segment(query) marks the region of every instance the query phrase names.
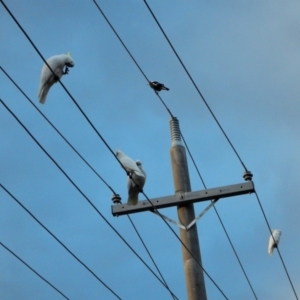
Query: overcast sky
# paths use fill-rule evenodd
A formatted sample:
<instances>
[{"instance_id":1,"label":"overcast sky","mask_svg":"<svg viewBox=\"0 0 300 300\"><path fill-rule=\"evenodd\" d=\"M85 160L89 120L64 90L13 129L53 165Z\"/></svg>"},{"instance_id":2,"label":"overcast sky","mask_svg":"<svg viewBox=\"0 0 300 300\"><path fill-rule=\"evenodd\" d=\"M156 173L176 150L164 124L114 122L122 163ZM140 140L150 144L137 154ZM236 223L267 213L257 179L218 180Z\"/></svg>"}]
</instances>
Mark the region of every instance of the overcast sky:
<instances>
[{"instance_id":1,"label":"overcast sky","mask_svg":"<svg viewBox=\"0 0 300 300\"><path fill-rule=\"evenodd\" d=\"M248 169L254 174L253 181L271 227L282 230L280 250L296 291L300 295L299 225L300 197L299 173L300 125L300 36L299 1L168 1L148 0L151 8ZM140 159L147 173L147 180L144 190L149 198L172 195L174 191L170 154L171 141L169 129L170 116L91 0L7 1L6 4L45 58L70 51L75 63L68 75L61 78L63 83L113 150L120 149L133 159ZM170 294L96 212L4 107L0 103L0 182L101 279L123 299L171 299ZM180 122L181 130L208 188L244 182L242 166L172 51L143 1L98 0L99 4L149 79L162 82L171 90L160 95ZM37 94L43 61L2 5L0 3L0 65L81 154L122 198L123 203L127 201L126 174L71 100L60 84L54 84L44 105L38 103ZM0 240L61 291L70 299L116 299L114 295L102 285L13 200L4 190L0 188ZM276 250L271 258L267 252L269 231L256 198L253 194L219 200L216 206L256 294L259 299L289 300L295 297ZM113 217L111 213L111 192L62 139L0 70L0 97L84 193L154 271L153 265L126 216ZM214 211L210 211L197 222L203 266L229 299L255 299ZM132 215L133 220L172 291L180 299L187 299L180 243L160 218L148 212ZM44 282L6 250L0 246L0 299L63 299L63 297ZM190 158L188 160L192 191L201 190L203 186ZM224 299L217 288L205 277L208 299ZM176 221L176 207L160 211ZM209 203L194 204L198 215ZM178 234L180 229L171 225Z\"/></svg>"}]
</instances>

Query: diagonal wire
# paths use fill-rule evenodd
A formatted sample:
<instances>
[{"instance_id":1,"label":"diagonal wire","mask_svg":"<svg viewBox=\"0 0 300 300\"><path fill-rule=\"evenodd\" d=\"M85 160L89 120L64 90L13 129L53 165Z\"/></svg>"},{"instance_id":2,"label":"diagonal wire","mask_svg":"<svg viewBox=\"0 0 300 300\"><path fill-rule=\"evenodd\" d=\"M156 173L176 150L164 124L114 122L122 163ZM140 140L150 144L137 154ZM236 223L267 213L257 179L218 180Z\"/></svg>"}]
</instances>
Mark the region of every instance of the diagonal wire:
<instances>
[{"instance_id":1,"label":"diagonal wire","mask_svg":"<svg viewBox=\"0 0 300 300\"><path fill-rule=\"evenodd\" d=\"M129 55L131 57L138 68L142 73L148 82L148 79L144 72L143 72L141 68L128 49L106 16L99 6L95 0L93 0L93 1L102 15L105 19L110 27L116 35L119 40ZM224 225L219 215L215 206L214 205L214 209L224 230L227 237L240 265L245 276L256 299L257 299L253 288L245 271L243 267L235 249L228 234ZM186 142L182 133L181 131L181 136L189 154L200 178L204 187L206 188L205 185L204 181L201 175L193 157ZM158 93L156 91L156 94L172 118L174 118L173 114L172 113L168 107Z\"/></svg>"},{"instance_id":2,"label":"diagonal wire","mask_svg":"<svg viewBox=\"0 0 300 300\"><path fill-rule=\"evenodd\" d=\"M213 205L214 210L224 231L227 238L235 255L238 262L246 279L253 294L256 300L258 299L256 294L248 277L235 248L228 233L216 207ZM207 189L203 179L197 166L194 159L184 138L181 133L181 136L183 139L185 146L186 147L190 157L191 158L194 165L202 183L205 189ZM213 202L211 199L211 203Z\"/></svg>"},{"instance_id":3,"label":"diagonal wire","mask_svg":"<svg viewBox=\"0 0 300 300\"><path fill-rule=\"evenodd\" d=\"M56 237L53 233L36 218L20 201L12 194L0 183L0 187L1 186L3 190L5 190L7 194L9 194L11 198L21 206L33 219L51 235L66 251L70 254L83 266L103 285L112 293L119 299L121 299L117 294L100 279L92 270L75 255L69 248Z\"/></svg>"},{"instance_id":4,"label":"diagonal wire","mask_svg":"<svg viewBox=\"0 0 300 300\"><path fill-rule=\"evenodd\" d=\"M155 21L166 39L180 63L196 89L199 95L208 109L215 121L233 150L246 172L248 170L247 169L240 156L222 127L212 110L205 99L195 82L190 74L179 56L176 51L166 34L155 16L151 9L146 0L144 0L144 2Z\"/></svg>"},{"instance_id":5,"label":"diagonal wire","mask_svg":"<svg viewBox=\"0 0 300 300\"><path fill-rule=\"evenodd\" d=\"M133 61L144 77L147 81L148 82L150 81L140 66L131 53L123 41L106 16L103 11L95 0L93 0L94 3L99 11L102 15L104 19L105 19L109 26L112 30L116 36L123 46L126 51L129 55ZM172 113L171 112L163 100L157 92L156 94L162 103L171 116L173 117Z\"/></svg>"},{"instance_id":6,"label":"diagonal wire","mask_svg":"<svg viewBox=\"0 0 300 300\"><path fill-rule=\"evenodd\" d=\"M78 152L68 141L58 130L51 122L37 107L33 102L24 92L17 84L1 66L0 67L0 68L4 73L11 81L17 88L26 98L40 113L46 120L55 130L66 142L79 156L92 170L103 182L115 195L116 193L107 183L95 170ZM167 286L167 284L157 265L139 233L130 216L128 216L129 219L134 229L142 243L147 252L155 267L160 275L166 286ZM174 300L174 296L172 295L172 296Z\"/></svg>"},{"instance_id":7,"label":"diagonal wire","mask_svg":"<svg viewBox=\"0 0 300 300\"><path fill-rule=\"evenodd\" d=\"M113 151L105 140L92 123L73 97L61 81L59 80L60 83L69 96L91 126L112 154L115 156L114 152ZM41 53L30 38L29 36L8 8L4 3L2 0L1 1L1 2L7 11L13 19L23 33L37 52L44 62L54 75L56 75L55 74ZM54 126L52 126L61 136L78 155L86 162L101 180L111 189L114 194L116 194L112 189L102 178L83 158L74 148L60 133ZM140 70L142 72L146 79L148 79L147 78L137 63L136 63ZM29 101L33 104L31 100L20 90ZM51 125L52 125L40 110L39 109L40 112L50 124ZM118 159L117 160L123 169L125 169L124 168ZM9 75L4 71L1 66L2 72L3 70L6 75ZM162 99L161 100L164 105L165 105L166 109L168 109L164 103ZM133 57L134 56L131 56L134 61L135 61ZM9 76L8 77L12 80ZM34 106L37 108L35 105Z\"/></svg>"},{"instance_id":8,"label":"diagonal wire","mask_svg":"<svg viewBox=\"0 0 300 300\"><path fill-rule=\"evenodd\" d=\"M118 159L108 144L92 123L73 97L67 89L59 79L59 82L69 96L77 107L100 138L109 150L117 160L123 169L127 172L124 167ZM38 49L25 31L4 3L3 0L0 0L2 4L13 19L20 29L24 34L42 59L54 75L53 71L50 67ZM223 292L218 286L204 269L197 259L194 256L177 235L175 232L163 218L160 213L156 210L158 214L163 220L175 235L183 246L184 246L191 255L199 265L205 273L211 280L223 295L227 300L227 298ZM113 229L119 236L119 234L114 228L104 217L76 185L60 167L53 159L55 163L65 175L78 190L85 198L104 219ZM138 255L123 238L121 239L135 252L137 256L141 259ZM1 103L12 113L3 102L1 99ZM155 273L154 274L164 286L164 283L159 279ZM15 114L14 117L18 120ZM152 270L147 266L152 272ZM26 130L28 133L27 129ZM149 197L148 200L149 202Z\"/></svg>"},{"instance_id":9,"label":"diagonal wire","mask_svg":"<svg viewBox=\"0 0 300 300\"><path fill-rule=\"evenodd\" d=\"M73 97L67 89L59 79L59 82L69 96L77 107L100 138L106 146L111 153L112 153L119 163L123 169L127 172L124 167L121 163L117 158L113 151L105 140L92 123ZM156 211L157 213L163 220L170 229L175 235L180 242L187 250L195 260L209 278L219 290L226 299L228 299L223 292L215 282L209 275L205 270L198 260L195 257L181 240L175 232L170 226L163 218L152 203L151 204ZM40 56L47 66L51 71L54 74L53 70L50 67L38 49L25 31L20 24L13 15L8 8L4 3L3 0L0 0L4 7L27 38L31 44ZM90 201L86 196L86 200L90 202ZM71 180L69 177L68 177L71 182L76 186ZM166 106L162 100L161 98L160 98L163 104ZM148 197L146 197L148 201L150 201ZM84 195L85 196L81 191L82 190L78 190ZM162 284L164 283L159 279ZM3 105L3 101L1 100L1 101ZM92 202L90 204L93 206ZM156 274L154 275L158 278ZM143 192L144 196L147 196L144 194ZM67 176L65 173L64 174ZM153 272L151 269L150 270Z\"/></svg>"},{"instance_id":10,"label":"diagonal wire","mask_svg":"<svg viewBox=\"0 0 300 300\"><path fill-rule=\"evenodd\" d=\"M85 199L94 209L99 215L107 224L119 237L139 259L148 269L157 279L164 287L171 292L165 285L164 283L153 271L146 263L138 254L129 244L123 237L115 228L104 216L92 202L75 183L70 177L61 167L44 148L30 132L26 127L1 99L0 98L0 102L15 119L23 128L42 150L58 168L65 176L76 189ZM172 295L174 295L173 292Z\"/></svg>"},{"instance_id":11,"label":"diagonal wire","mask_svg":"<svg viewBox=\"0 0 300 300\"><path fill-rule=\"evenodd\" d=\"M203 267L193 254L191 252L182 241L180 238L167 222L165 220L161 215L154 205L147 196L141 189L140 191L145 197L152 206L154 211L158 214L169 228L179 241L182 245L189 253L204 272L214 284L226 299L228 299L227 298L223 292L216 283L210 276ZM124 47L127 52L133 60L136 65L148 82L150 82L149 81L147 77L143 71L126 46L104 13L100 7L95 0L93 0L94 4L95 4L99 11L105 19L110 27L116 35L119 40ZM157 92L156 94L160 100L167 110L172 118L174 118L173 114L171 112L163 100ZM130 175L130 179L134 181L132 177Z\"/></svg>"},{"instance_id":12,"label":"diagonal wire","mask_svg":"<svg viewBox=\"0 0 300 300\"><path fill-rule=\"evenodd\" d=\"M86 164L95 174L113 193L113 194L117 194L116 193L113 189L103 178L87 161L75 148L62 134L53 124L45 115L33 102L25 93L19 86L4 69L0 66L0 68L2 71L10 80L16 87L24 96L35 108L44 118L51 126L62 138L72 149Z\"/></svg>"},{"instance_id":13,"label":"diagonal wire","mask_svg":"<svg viewBox=\"0 0 300 300\"><path fill-rule=\"evenodd\" d=\"M295 289L292 282L288 271L286 267L283 259L277 244L272 233L272 231L268 221L265 213L258 195L256 191L255 190L255 194L261 210L263 214L265 220L268 228L275 244L277 245L276 247L281 261L284 268L285 272L287 276L293 291L296 298L298 300L298 297Z\"/></svg>"},{"instance_id":14,"label":"diagonal wire","mask_svg":"<svg viewBox=\"0 0 300 300\"><path fill-rule=\"evenodd\" d=\"M167 287L168 287L167 283L159 269L152 256L146 245L138 231L135 225L132 220L132 218L128 215L127 215L129 220L131 223L135 231L144 247L153 263L155 267L162 279L166 286ZM178 298L171 294L171 295L173 298L174 299L178 299Z\"/></svg>"},{"instance_id":15,"label":"diagonal wire","mask_svg":"<svg viewBox=\"0 0 300 300\"><path fill-rule=\"evenodd\" d=\"M22 259L10 249L1 242L0 241L0 245L4 248L14 256L26 266L39 277L45 282L49 285L65 298L69 300L69 298L65 295L53 285L46 279L36 271Z\"/></svg>"},{"instance_id":16,"label":"diagonal wire","mask_svg":"<svg viewBox=\"0 0 300 300\"><path fill-rule=\"evenodd\" d=\"M102 141L111 153L116 157L115 154L104 138L102 136L93 124L74 98L65 86L61 81L62 80L58 80L58 81L71 99L82 114L98 136ZM21 25L9 9L5 4L3 0L0 0L2 4L19 28L21 30L28 40L33 47L44 62L52 73L56 76L56 75L43 56ZM117 160L121 166L122 166L120 162Z\"/></svg>"},{"instance_id":17,"label":"diagonal wire","mask_svg":"<svg viewBox=\"0 0 300 300\"><path fill-rule=\"evenodd\" d=\"M242 165L245 171L248 172L248 171L240 156L227 135L216 117L198 87L179 56L177 52L173 46L156 17L148 4L146 0L143 0L149 11L160 29L167 41L188 76L196 89L198 93L201 98L219 127L223 134L226 139ZM294 293L297 299L299 299L298 298L291 280L280 253L278 250L279 255L288 278ZM255 193L261 209L270 231L270 232L272 236L272 232L269 224L261 204L258 196L256 192Z\"/></svg>"},{"instance_id":18,"label":"diagonal wire","mask_svg":"<svg viewBox=\"0 0 300 300\"><path fill-rule=\"evenodd\" d=\"M38 108L19 86L0 65L0 68L3 72L11 81L17 88L25 97L40 113L46 120L65 141L89 167L98 177L113 193L115 195L117 194L116 193L91 165L83 158L80 154L68 141L51 122ZM134 229L142 243L145 249L153 263L155 267L160 275L166 286L168 286L165 280L158 267L144 242L142 238L138 232L136 227L133 222L129 215L128 217ZM172 294L173 299L177 299Z\"/></svg>"}]
</instances>

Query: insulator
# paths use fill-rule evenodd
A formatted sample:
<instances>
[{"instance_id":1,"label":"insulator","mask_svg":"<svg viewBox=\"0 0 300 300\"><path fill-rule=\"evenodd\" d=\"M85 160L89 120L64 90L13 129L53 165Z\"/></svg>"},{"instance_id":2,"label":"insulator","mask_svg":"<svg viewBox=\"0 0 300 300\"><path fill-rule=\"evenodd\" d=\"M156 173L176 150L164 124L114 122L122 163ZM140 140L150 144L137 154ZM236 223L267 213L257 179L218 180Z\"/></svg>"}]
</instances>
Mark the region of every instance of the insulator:
<instances>
[{"instance_id":1,"label":"insulator","mask_svg":"<svg viewBox=\"0 0 300 300\"><path fill-rule=\"evenodd\" d=\"M178 118L174 117L170 120L170 124L171 136L172 142L176 142L181 143L181 135L180 130Z\"/></svg>"},{"instance_id":2,"label":"insulator","mask_svg":"<svg viewBox=\"0 0 300 300\"><path fill-rule=\"evenodd\" d=\"M243 178L247 181L252 181L253 174L249 171L245 171L244 176L243 174Z\"/></svg>"},{"instance_id":3,"label":"insulator","mask_svg":"<svg viewBox=\"0 0 300 300\"><path fill-rule=\"evenodd\" d=\"M119 194L114 194L112 198L113 203L116 204L120 204L121 202L121 198Z\"/></svg>"}]
</instances>

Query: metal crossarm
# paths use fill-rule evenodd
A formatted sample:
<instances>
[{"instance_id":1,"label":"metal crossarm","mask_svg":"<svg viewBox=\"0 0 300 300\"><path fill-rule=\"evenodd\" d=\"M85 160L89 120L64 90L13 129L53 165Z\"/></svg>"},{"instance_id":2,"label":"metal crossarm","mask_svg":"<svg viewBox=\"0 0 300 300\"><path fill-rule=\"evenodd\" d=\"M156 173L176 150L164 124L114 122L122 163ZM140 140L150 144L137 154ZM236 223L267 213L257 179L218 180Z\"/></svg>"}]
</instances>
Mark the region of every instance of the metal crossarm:
<instances>
[{"instance_id":1,"label":"metal crossarm","mask_svg":"<svg viewBox=\"0 0 300 300\"><path fill-rule=\"evenodd\" d=\"M178 193L174 195L163 197L150 199L151 203L147 200L139 201L135 206L123 204L112 205L112 212L113 216L118 216L146 211L153 210L152 202L156 209L167 208L167 207L185 205L189 203L203 202L204 201L224 198L246 194L254 192L254 185L252 181L249 181L238 184L207 189L198 191L182 193Z\"/></svg>"}]
</instances>

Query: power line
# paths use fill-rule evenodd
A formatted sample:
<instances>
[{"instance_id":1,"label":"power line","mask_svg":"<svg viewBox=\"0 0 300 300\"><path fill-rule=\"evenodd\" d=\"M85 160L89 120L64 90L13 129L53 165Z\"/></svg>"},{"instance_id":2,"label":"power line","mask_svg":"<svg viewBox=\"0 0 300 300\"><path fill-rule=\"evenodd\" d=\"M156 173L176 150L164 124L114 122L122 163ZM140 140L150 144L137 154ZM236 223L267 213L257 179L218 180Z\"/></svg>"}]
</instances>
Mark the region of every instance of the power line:
<instances>
[{"instance_id":1,"label":"power line","mask_svg":"<svg viewBox=\"0 0 300 300\"><path fill-rule=\"evenodd\" d=\"M144 0L144 2L152 16L162 32L164 36L168 42L174 53L178 59L180 63L196 89L198 93L201 98L219 127L228 142L238 158L246 172L248 170L247 169L241 158L222 127L212 110L205 99L195 82L190 74L179 56L176 51L160 24L152 11L146 0Z\"/></svg>"},{"instance_id":2,"label":"power line","mask_svg":"<svg viewBox=\"0 0 300 300\"><path fill-rule=\"evenodd\" d=\"M144 2L155 21L160 29L171 48L193 84L197 91L200 96L214 119L233 150L243 167L246 173L248 171L240 156L227 135L218 120L210 107L190 74L172 44L159 22L148 4L146 0L144 0ZM218 217L232 247L240 264L243 271L254 295L257 298L252 287L248 278L242 266L230 239L222 221L221 220L219 215L215 207L214 208L216 213ZM279 253L283 266L287 275L294 293L297 299L299 299L298 298L293 285L280 253ZM255 192L258 201L261 209L270 231L270 232L272 236L272 232L268 222L265 214L258 197L257 193ZM278 251L279 252L279 248Z\"/></svg>"},{"instance_id":3,"label":"power line","mask_svg":"<svg viewBox=\"0 0 300 300\"><path fill-rule=\"evenodd\" d=\"M214 284L219 290L226 299L228 299L227 298L223 292L216 283L210 276L203 267L186 246L181 240L175 232L165 220L161 215L154 205L147 196L141 189L140 191L145 197L152 206L155 211L162 219L169 228L180 242L182 245L190 254L205 273ZM100 7L95 0L93 0L94 4L95 4L99 11L105 19L110 27L116 35L119 40L136 65L143 75L148 82L149 82L148 78L147 77L139 65L118 34L104 13ZM167 106L158 93L156 93L160 100L167 110L172 118L174 118L173 114L171 112ZM131 176L130 175L131 180L133 180Z\"/></svg>"},{"instance_id":4,"label":"power line","mask_svg":"<svg viewBox=\"0 0 300 300\"><path fill-rule=\"evenodd\" d=\"M59 79L59 82L64 89L77 107L97 134L118 162L125 171L126 171L127 175L129 175L110 147L108 144L95 127L73 97L67 89ZM7 11L24 34L47 66L51 71L54 75L55 75L53 70L50 67L38 49L25 31L20 24L16 19L2 0L1 1L1 2ZM227 299L224 293L223 292L208 274L183 243L177 235L169 225L163 218L160 213L156 210L157 212L160 216L165 222L176 236L182 244L190 253L194 258L202 269L204 270L206 274L220 291L224 296ZM83 193L67 175L67 174L63 172L72 183L81 193L92 206L97 210L97 209ZM164 286L164 283L155 275L160 281ZM3 103L1 99L1 103L4 104L6 108L8 107ZM16 116L14 114L14 117L18 120ZM56 165L63 171L57 164ZM109 222L108 225L112 226ZM24 129L26 128L23 125ZM147 198L148 200L149 202L149 198ZM36 140L35 141L38 143ZM113 227L112 228L115 230ZM153 272L151 269L150 270ZM49 155L47 154L50 157Z\"/></svg>"},{"instance_id":5,"label":"power line","mask_svg":"<svg viewBox=\"0 0 300 300\"><path fill-rule=\"evenodd\" d=\"M121 299L117 294L100 279L92 270L75 255L66 245L62 242L45 226L22 204L15 196L11 193L0 183L0 185L5 192L10 195L10 197L22 207L33 219L51 235L66 251L70 254L83 266L103 285L112 293L119 299Z\"/></svg>"},{"instance_id":6,"label":"power line","mask_svg":"<svg viewBox=\"0 0 300 300\"><path fill-rule=\"evenodd\" d=\"M25 97L36 109L46 120L54 129L64 140L75 152L88 166L97 176L113 193L114 195L118 195L116 193L111 187L99 174L82 156L68 141L59 131L53 124L39 109L33 102L25 93L19 86L0 65L0 68L3 72L17 88ZM163 276L160 271L151 254L138 231L131 218L128 216L129 220L142 243L145 249L162 279L167 287L169 287L168 286ZM174 300L174 296L171 294L173 298Z\"/></svg>"},{"instance_id":7,"label":"power line","mask_svg":"<svg viewBox=\"0 0 300 300\"><path fill-rule=\"evenodd\" d=\"M58 80L61 85L72 100L77 107L88 122L90 125L94 130L98 136L117 160L121 167L126 171L122 164L120 162L116 157L115 154L106 141L99 132L81 108L75 99L70 93L68 90L60 80ZM44 62L54 75L55 75L54 71L51 68L41 53L30 38L29 36L8 8L4 3L2 0L1 1L1 2L7 11L13 19L23 33L37 52ZM101 180L112 190L114 194L116 194L111 188L101 177L98 173L96 173ZM79 154L74 148L73 150L79 155ZM164 104L163 100L161 99L162 103ZM173 293L169 290L171 294ZM69 143L68 144L73 148Z\"/></svg>"},{"instance_id":8,"label":"power line","mask_svg":"<svg viewBox=\"0 0 300 300\"><path fill-rule=\"evenodd\" d=\"M122 165L116 157L115 154L104 138L102 136L93 124L74 98L65 86L61 81L60 78L58 81L71 99L82 114L98 136L113 155L117 160L122 167L124 167ZM21 30L28 40L33 47L52 73L52 74L56 76L55 72L54 72L38 49L29 36L18 21L14 16L12 13L2 0L0 0L2 4L19 28Z\"/></svg>"},{"instance_id":9,"label":"power line","mask_svg":"<svg viewBox=\"0 0 300 300\"><path fill-rule=\"evenodd\" d=\"M112 150L108 144L95 127L84 112L80 107L74 98L66 88L60 80L59 81L60 83L74 103L78 108L84 116L88 122L100 138L117 160L123 169L126 171L127 175L129 175L121 163L117 158ZM205 273L215 285L223 295L226 299L227 299L224 293L223 292L213 280L205 270L203 267L192 254L189 249L188 249L170 226L163 218L152 203L150 202L151 204L154 208L157 213L163 220L170 229L175 235L181 243L188 251L199 265ZM10 15L24 34L40 56L45 63L54 75L53 71L50 67L42 55L28 35L13 15L8 8L3 2L2 0L1 1L1 2ZM163 101L159 95L158 96L159 98L165 107L171 115L173 117L170 111ZM143 193L149 202L150 201L148 197Z\"/></svg>"},{"instance_id":10,"label":"power line","mask_svg":"<svg viewBox=\"0 0 300 300\"><path fill-rule=\"evenodd\" d=\"M28 264L16 254L10 249L1 242L0 241L0 245L4 248L14 256L26 266L39 277L50 286L60 294L64 297L64 298L69 300L69 298L65 295L57 288L41 275L36 271Z\"/></svg>"},{"instance_id":11,"label":"power line","mask_svg":"<svg viewBox=\"0 0 300 300\"><path fill-rule=\"evenodd\" d=\"M104 18L119 40L125 49L136 65L146 79L148 81L149 81L147 77L125 44L108 19L100 7L95 0L93 0L93 1ZM217 210L214 205L214 209L226 235L238 261L249 285L256 299L257 299L254 290L246 273L244 267L243 267L235 249L232 242L222 221L219 214L218 214ZM193 157L186 142L182 133L181 131L181 136L185 145L194 165L199 176L202 182L204 187L206 188L204 181L201 175ZM171 117L174 118L173 114L172 113L168 107L158 93L156 93L156 94L168 112ZM157 210L158 214L160 213Z\"/></svg>"},{"instance_id":12,"label":"power line","mask_svg":"<svg viewBox=\"0 0 300 300\"><path fill-rule=\"evenodd\" d=\"M256 300L258 299L253 287L243 266L241 261L233 244L225 226L215 205L213 205L213 208L221 225L228 240L232 249L239 264L245 277L252 292ZM181 135L185 145L194 165L202 183L205 189L207 189L206 184L205 184L203 179L198 168L185 140L182 134ZM211 199L211 203L213 202Z\"/></svg>"},{"instance_id":13,"label":"power line","mask_svg":"<svg viewBox=\"0 0 300 300\"><path fill-rule=\"evenodd\" d=\"M39 112L54 129L65 141L78 155L92 170L101 180L115 195L116 193L108 184L82 156L68 141L51 122L41 111L25 93L18 85L9 75L0 65L0 68L3 72L11 81L17 88L26 98ZM138 231L129 215L128 217L134 229L142 243L145 249L161 277L167 287L167 284L157 265L154 260L151 254Z\"/></svg>"},{"instance_id":14,"label":"power line","mask_svg":"<svg viewBox=\"0 0 300 300\"><path fill-rule=\"evenodd\" d=\"M170 291L165 285L164 283L153 271L146 263L138 254L129 244L107 219L104 216L98 209L91 201L82 191L69 176L52 157L43 147L30 132L26 127L18 118L8 107L3 101L1 98L0 101L1 103L7 110L23 128L36 143L41 149L59 169L65 176L70 182L85 199L94 209L99 215L107 224L121 239L129 248L140 260L149 270L158 280L166 289ZM174 295L173 292L172 295Z\"/></svg>"},{"instance_id":15,"label":"power line","mask_svg":"<svg viewBox=\"0 0 300 300\"><path fill-rule=\"evenodd\" d=\"M44 114L34 103L25 93L19 86L4 69L0 66L0 68L2 71L9 79L15 86L34 107L44 118L51 126L61 137L72 149L86 164L102 182L114 193L112 194L116 194L116 193L113 189L103 178L87 161L75 148L63 135L53 124Z\"/></svg>"},{"instance_id":16,"label":"power line","mask_svg":"<svg viewBox=\"0 0 300 300\"><path fill-rule=\"evenodd\" d=\"M148 83L150 81L140 66L131 53L123 41L106 16L103 11L95 0L93 0L93 1L96 6L98 10L106 21L107 23L114 33L123 46L126 51L133 61L142 74ZM168 107L158 93L156 93L156 94L172 118L174 117Z\"/></svg>"},{"instance_id":17,"label":"power line","mask_svg":"<svg viewBox=\"0 0 300 300\"><path fill-rule=\"evenodd\" d=\"M144 0L144 2L148 9L164 36L174 53L178 59L183 68L193 84L197 91L200 96L214 119L233 150L240 162L244 168L245 172L249 172L248 171L240 156L227 135L208 104L198 87L179 56L165 32L148 4L146 0ZM278 248L278 252L284 268L296 298L298 299L297 295L289 275L283 260L280 253L279 249ZM262 207L261 203L257 194L257 192L255 192L257 199L263 214L272 237L272 232L264 211ZM223 227L223 223L221 222L221 223ZM227 236L227 232L225 231L225 232ZM216 212L218 216L219 217L218 213Z\"/></svg>"},{"instance_id":18,"label":"power line","mask_svg":"<svg viewBox=\"0 0 300 300\"><path fill-rule=\"evenodd\" d=\"M130 216L128 215L127 215L129 220L131 223L135 231L144 247L153 263L156 269L160 275L162 279L166 286L167 287L168 287L167 283L158 267L153 258L145 243L142 238L137 229ZM173 298L174 299L178 299L178 298L171 294L171 295Z\"/></svg>"},{"instance_id":19,"label":"power line","mask_svg":"<svg viewBox=\"0 0 300 300\"><path fill-rule=\"evenodd\" d=\"M277 246L278 247L276 247L281 261L284 268L285 272L287 276L293 291L296 298L298 300L298 297L295 289L291 280L290 276L286 267L283 259L277 244L272 233L272 231L270 226L263 208L260 200L256 191L255 190L255 194L261 210L263 214L265 220L270 233L272 237L274 242Z\"/></svg>"}]
</instances>

